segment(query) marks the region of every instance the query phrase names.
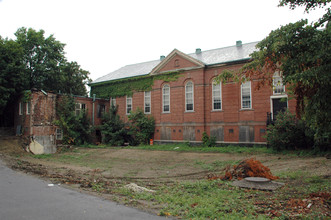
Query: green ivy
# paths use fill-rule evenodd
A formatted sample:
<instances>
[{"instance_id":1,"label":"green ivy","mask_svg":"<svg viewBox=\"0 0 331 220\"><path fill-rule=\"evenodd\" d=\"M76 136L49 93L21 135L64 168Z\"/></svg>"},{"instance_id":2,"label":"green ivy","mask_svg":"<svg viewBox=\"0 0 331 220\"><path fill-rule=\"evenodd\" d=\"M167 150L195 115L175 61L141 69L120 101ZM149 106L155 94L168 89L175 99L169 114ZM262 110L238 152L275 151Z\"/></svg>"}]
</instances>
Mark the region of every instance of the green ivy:
<instances>
[{"instance_id":1,"label":"green ivy","mask_svg":"<svg viewBox=\"0 0 331 220\"><path fill-rule=\"evenodd\" d=\"M91 85L91 94L97 94L95 95L100 98L119 97L126 96L131 96L135 92L149 91L151 90L155 80L162 80L166 82L176 81L181 75L179 74L183 71L175 71L173 72L169 72L157 75L147 75L116 80L107 82L103 82L95 85Z\"/></svg>"}]
</instances>

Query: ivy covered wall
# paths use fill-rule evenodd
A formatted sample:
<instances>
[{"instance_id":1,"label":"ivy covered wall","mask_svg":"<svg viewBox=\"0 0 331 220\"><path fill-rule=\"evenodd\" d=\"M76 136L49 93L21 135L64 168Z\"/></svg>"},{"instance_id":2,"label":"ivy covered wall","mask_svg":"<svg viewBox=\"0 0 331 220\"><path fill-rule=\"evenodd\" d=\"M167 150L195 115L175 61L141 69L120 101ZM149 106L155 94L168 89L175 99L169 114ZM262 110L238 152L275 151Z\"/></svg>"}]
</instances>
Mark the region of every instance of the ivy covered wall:
<instances>
[{"instance_id":1,"label":"ivy covered wall","mask_svg":"<svg viewBox=\"0 0 331 220\"><path fill-rule=\"evenodd\" d=\"M170 72L164 73L157 75L147 75L116 80L89 85L91 86L91 94L96 94L96 97L101 98L117 97L128 96L132 96L133 92L149 91L151 90L155 80L162 80L166 82L175 81L182 76L179 74L183 71L174 71Z\"/></svg>"}]
</instances>

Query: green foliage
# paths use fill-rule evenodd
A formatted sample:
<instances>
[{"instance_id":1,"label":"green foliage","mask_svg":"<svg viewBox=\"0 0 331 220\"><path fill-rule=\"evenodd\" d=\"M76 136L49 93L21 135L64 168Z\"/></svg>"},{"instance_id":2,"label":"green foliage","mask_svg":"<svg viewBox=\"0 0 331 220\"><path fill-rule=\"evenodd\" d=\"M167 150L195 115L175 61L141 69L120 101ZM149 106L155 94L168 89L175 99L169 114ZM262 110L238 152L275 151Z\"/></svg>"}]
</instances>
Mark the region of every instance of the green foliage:
<instances>
[{"instance_id":1,"label":"green foliage","mask_svg":"<svg viewBox=\"0 0 331 220\"><path fill-rule=\"evenodd\" d=\"M56 110L58 120L54 121L56 125L60 126L63 132L63 140L65 143L78 145L85 144L91 142L91 133L94 129L90 126L90 122L85 111L83 111L78 115L76 115L75 110L75 103L73 97L69 96L61 96L57 103Z\"/></svg>"},{"instance_id":2,"label":"green foliage","mask_svg":"<svg viewBox=\"0 0 331 220\"><path fill-rule=\"evenodd\" d=\"M127 139L128 141L128 133L125 127L125 123L121 121L120 117L117 113L117 109L118 108L113 105L112 105L108 113L105 114L102 119L102 123L99 127L102 134L103 139L102 142L114 146L120 146L124 144Z\"/></svg>"},{"instance_id":3,"label":"green foliage","mask_svg":"<svg viewBox=\"0 0 331 220\"><path fill-rule=\"evenodd\" d=\"M103 98L127 96L130 96L134 93L132 92L149 91L152 89L153 84L155 80L162 80L166 82L175 81L181 76L179 70L174 72L165 73L158 75L147 75L135 77L124 79L115 80L110 82L104 82L96 84L91 84L91 94L96 94L98 97Z\"/></svg>"},{"instance_id":4,"label":"green foliage","mask_svg":"<svg viewBox=\"0 0 331 220\"><path fill-rule=\"evenodd\" d=\"M209 137L206 132L203 132L202 136L203 146L208 147L215 147L216 145L216 137L214 136Z\"/></svg>"},{"instance_id":5,"label":"green foliage","mask_svg":"<svg viewBox=\"0 0 331 220\"><path fill-rule=\"evenodd\" d=\"M279 112L277 116L277 120L276 120L274 125L269 125L268 128L266 137L268 145L273 149L278 151L285 150L290 150L307 149L313 146L312 133L310 129L306 127L303 121L299 120L292 114L288 111L283 112Z\"/></svg>"},{"instance_id":6,"label":"green foliage","mask_svg":"<svg viewBox=\"0 0 331 220\"><path fill-rule=\"evenodd\" d=\"M155 121L153 117L145 115L143 111L139 108L135 111L130 113L128 117L130 122L130 126L129 133L133 139L134 141L135 139L136 144L148 144L149 139L153 138L155 127Z\"/></svg>"},{"instance_id":7,"label":"green foliage","mask_svg":"<svg viewBox=\"0 0 331 220\"><path fill-rule=\"evenodd\" d=\"M37 31L33 29L19 28L15 34L16 40L3 39L0 35L0 93L2 94L0 98L0 115L10 115L12 109L8 107L20 96L23 91L35 88L50 91L75 94L76 95L86 95L87 92L85 87L90 80L88 76L89 72L81 69L79 65L75 62L68 62L65 56L64 48L64 44L56 40L53 35L46 37L43 30Z\"/></svg>"},{"instance_id":8,"label":"green foliage","mask_svg":"<svg viewBox=\"0 0 331 220\"><path fill-rule=\"evenodd\" d=\"M295 23L291 23L271 32L268 36L257 45L258 50L252 54L253 62L246 65L243 69L244 75L253 78L257 78L263 80L270 80L275 71L281 71L283 76L283 82L293 86L293 93L297 101L297 116L302 118L312 130L314 134L314 144L317 149L324 150L331 145L331 103L329 99L331 84L331 58L330 54L331 48L331 11L329 7L322 18L317 22L313 24L308 24L307 20L301 20ZM281 0L280 5L288 5L292 8L299 6L305 6L307 12L317 7L324 7L329 1Z\"/></svg>"}]
</instances>

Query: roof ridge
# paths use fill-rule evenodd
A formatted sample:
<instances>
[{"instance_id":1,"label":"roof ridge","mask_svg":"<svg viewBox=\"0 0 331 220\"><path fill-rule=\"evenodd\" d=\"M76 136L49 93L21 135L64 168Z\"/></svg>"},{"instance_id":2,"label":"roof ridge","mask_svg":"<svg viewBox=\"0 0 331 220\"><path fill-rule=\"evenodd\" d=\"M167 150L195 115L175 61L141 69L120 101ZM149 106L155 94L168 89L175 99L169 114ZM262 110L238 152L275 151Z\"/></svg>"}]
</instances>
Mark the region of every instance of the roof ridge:
<instances>
[{"instance_id":1,"label":"roof ridge","mask_svg":"<svg viewBox=\"0 0 331 220\"><path fill-rule=\"evenodd\" d=\"M202 54L204 52L207 52L215 50L223 49L232 47L236 47L236 45L232 45L232 46L221 47L212 49L205 50L201 50ZM256 41L252 42L243 44L241 45L245 45L252 44L260 42L261 41ZM196 54L194 51L193 53L190 53L187 55Z\"/></svg>"}]
</instances>

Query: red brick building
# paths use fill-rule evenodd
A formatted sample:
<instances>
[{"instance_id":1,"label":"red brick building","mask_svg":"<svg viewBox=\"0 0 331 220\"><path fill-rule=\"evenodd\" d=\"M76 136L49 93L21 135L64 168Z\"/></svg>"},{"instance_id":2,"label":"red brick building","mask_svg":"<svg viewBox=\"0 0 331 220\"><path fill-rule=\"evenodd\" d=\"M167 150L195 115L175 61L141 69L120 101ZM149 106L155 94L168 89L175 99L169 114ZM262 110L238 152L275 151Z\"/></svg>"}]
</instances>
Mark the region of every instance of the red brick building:
<instances>
[{"instance_id":1,"label":"red brick building","mask_svg":"<svg viewBox=\"0 0 331 220\"><path fill-rule=\"evenodd\" d=\"M109 97L118 107L118 113L123 120L127 122L127 117L130 111L139 108L155 118L156 124L154 140L161 142L179 142L184 141L201 142L203 132L216 137L218 143L228 143L261 144L265 143L266 126L269 114L273 119L278 111L284 108L288 108L293 112L295 108L295 100L288 100L288 96L280 78L279 74L275 73L274 86L270 87L266 86L256 91L257 80L252 80L243 84L233 82L217 84L213 83L214 78L225 70L238 70L246 63L250 61L249 55L255 50L256 43L243 44L238 40L235 46L205 51L198 49L192 54L185 54L175 49L166 57L162 56L159 60L125 66L90 83L91 93L100 96L106 94L100 94L98 87L107 85L120 87L123 80L144 76L152 76L165 74L174 71L179 71L181 77L174 81L154 80L151 90L141 91L134 91L132 96Z\"/></svg>"},{"instance_id":2,"label":"red brick building","mask_svg":"<svg viewBox=\"0 0 331 220\"><path fill-rule=\"evenodd\" d=\"M57 144L61 143L63 137L62 130L57 126L54 123L57 118L56 111L56 106L62 95L44 91L42 90L32 90L31 93L27 90L28 98L24 95L19 99L15 109L14 126L16 130L16 134L27 138L29 142L27 148L29 150L36 154L51 153L55 153ZM75 113L79 115L81 111L85 111L92 124L97 125L101 123L101 117L103 113L109 109L109 100L92 98L86 97L74 96L75 104ZM96 132L95 137L95 142L101 142L101 136L100 132Z\"/></svg>"}]
</instances>

